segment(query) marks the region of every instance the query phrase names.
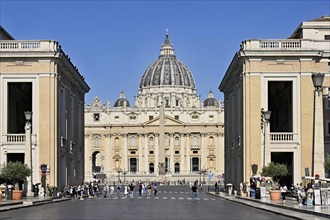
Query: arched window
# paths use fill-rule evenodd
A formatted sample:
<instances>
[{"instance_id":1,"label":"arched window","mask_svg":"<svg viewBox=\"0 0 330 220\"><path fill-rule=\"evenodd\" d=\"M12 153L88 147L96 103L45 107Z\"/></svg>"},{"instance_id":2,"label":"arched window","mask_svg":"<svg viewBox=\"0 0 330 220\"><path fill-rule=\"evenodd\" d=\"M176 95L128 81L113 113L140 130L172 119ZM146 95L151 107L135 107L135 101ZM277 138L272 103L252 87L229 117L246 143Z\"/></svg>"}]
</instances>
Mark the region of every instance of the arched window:
<instances>
[{"instance_id":1,"label":"arched window","mask_svg":"<svg viewBox=\"0 0 330 220\"><path fill-rule=\"evenodd\" d=\"M175 173L180 173L180 163L175 163Z\"/></svg>"},{"instance_id":2,"label":"arched window","mask_svg":"<svg viewBox=\"0 0 330 220\"><path fill-rule=\"evenodd\" d=\"M176 135L174 145L176 146L180 146L180 138L177 136Z\"/></svg>"},{"instance_id":3,"label":"arched window","mask_svg":"<svg viewBox=\"0 0 330 220\"><path fill-rule=\"evenodd\" d=\"M95 136L94 141L94 147L96 148L100 147L100 140L99 136Z\"/></svg>"},{"instance_id":4,"label":"arched window","mask_svg":"<svg viewBox=\"0 0 330 220\"><path fill-rule=\"evenodd\" d=\"M209 139L209 144L210 146L214 146L214 139L215 138L211 137Z\"/></svg>"},{"instance_id":5,"label":"arched window","mask_svg":"<svg viewBox=\"0 0 330 220\"><path fill-rule=\"evenodd\" d=\"M149 163L149 173L154 173L154 163Z\"/></svg>"},{"instance_id":6,"label":"arched window","mask_svg":"<svg viewBox=\"0 0 330 220\"><path fill-rule=\"evenodd\" d=\"M136 146L136 141L135 137L131 137L130 142L130 146Z\"/></svg>"},{"instance_id":7,"label":"arched window","mask_svg":"<svg viewBox=\"0 0 330 220\"><path fill-rule=\"evenodd\" d=\"M198 138L195 134L195 136L193 136L192 141L192 145L194 146L198 146Z\"/></svg>"},{"instance_id":8,"label":"arched window","mask_svg":"<svg viewBox=\"0 0 330 220\"><path fill-rule=\"evenodd\" d=\"M95 151L94 153L93 151L92 158L92 172L100 172L101 166L101 153L99 151Z\"/></svg>"},{"instance_id":9,"label":"arched window","mask_svg":"<svg viewBox=\"0 0 330 220\"><path fill-rule=\"evenodd\" d=\"M165 138L165 146L169 146L170 144L170 138L171 137L167 136Z\"/></svg>"},{"instance_id":10,"label":"arched window","mask_svg":"<svg viewBox=\"0 0 330 220\"><path fill-rule=\"evenodd\" d=\"M155 138L151 137L149 139L149 144L152 148L154 145L154 139Z\"/></svg>"},{"instance_id":11,"label":"arched window","mask_svg":"<svg viewBox=\"0 0 330 220\"><path fill-rule=\"evenodd\" d=\"M115 146L118 147L119 147L119 138L117 136L115 139Z\"/></svg>"}]
</instances>

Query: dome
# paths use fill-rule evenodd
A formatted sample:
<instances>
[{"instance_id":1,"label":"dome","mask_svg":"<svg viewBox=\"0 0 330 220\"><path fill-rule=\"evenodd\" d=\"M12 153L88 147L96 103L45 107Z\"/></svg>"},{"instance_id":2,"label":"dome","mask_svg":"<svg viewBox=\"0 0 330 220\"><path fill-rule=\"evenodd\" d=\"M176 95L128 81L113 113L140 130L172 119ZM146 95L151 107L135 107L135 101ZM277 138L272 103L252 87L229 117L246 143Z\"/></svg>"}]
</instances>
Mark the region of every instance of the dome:
<instances>
[{"instance_id":1,"label":"dome","mask_svg":"<svg viewBox=\"0 0 330 220\"><path fill-rule=\"evenodd\" d=\"M193 78L192 74L189 70L186 65L176 59L173 47L169 40L168 33L166 31L166 37L164 42L160 50L160 55L157 60L150 65L144 73L141 79L139 88L142 89L154 87L176 87L189 88L195 90L195 82Z\"/></svg>"},{"instance_id":2,"label":"dome","mask_svg":"<svg viewBox=\"0 0 330 220\"><path fill-rule=\"evenodd\" d=\"M210 91L207 99L205 99L203 103L204 105L204 107L213 106L218 107L218 103L217 99L214 98L213 93L214 92Z\"/></svg>"},{"instance_id":3,"label":"dome","mask_svg":"<svg viewBox=\"0 0 330 220\"><path fill-rule=\"evenodd\" d=\"M114 103L114 107L130 107L129 101L125 98L125 96L124 92L121 92L120 94L120 98L116 100L115 105Z\"/></svg>"}]
</instances>

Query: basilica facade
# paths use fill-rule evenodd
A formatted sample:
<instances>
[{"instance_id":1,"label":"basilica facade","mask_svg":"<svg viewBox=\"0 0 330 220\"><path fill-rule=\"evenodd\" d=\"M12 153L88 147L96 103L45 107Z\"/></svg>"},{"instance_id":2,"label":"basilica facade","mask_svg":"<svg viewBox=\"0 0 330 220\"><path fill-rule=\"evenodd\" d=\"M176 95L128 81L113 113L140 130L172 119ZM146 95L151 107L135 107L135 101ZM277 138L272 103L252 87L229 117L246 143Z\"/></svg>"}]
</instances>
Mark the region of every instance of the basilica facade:
<instances>
[{"instance_id":1,"label":"basilica facade","mask_svg":"<svg viewBox=\"0 0 330 220\"><path fill-rule=\"evenodd\" d=\"M222 103L214 98L211 90L206 100L200 100L200 96L196 94L196 85L192 74L186 65L176 59L173 47L169 40L168 32L161 47L159 58L148 67L141 78L134 104L129 102L122 91L112 107L109 101L104 103L97 96L90 104L85 106L85 180L102 179L111 182L116 182L140 180L147 181L157 180L169 182L182 181L192 181L198 179L205 181L215 181L221 179L224 172L224 115Z\"/></svg>"}]
</instances>

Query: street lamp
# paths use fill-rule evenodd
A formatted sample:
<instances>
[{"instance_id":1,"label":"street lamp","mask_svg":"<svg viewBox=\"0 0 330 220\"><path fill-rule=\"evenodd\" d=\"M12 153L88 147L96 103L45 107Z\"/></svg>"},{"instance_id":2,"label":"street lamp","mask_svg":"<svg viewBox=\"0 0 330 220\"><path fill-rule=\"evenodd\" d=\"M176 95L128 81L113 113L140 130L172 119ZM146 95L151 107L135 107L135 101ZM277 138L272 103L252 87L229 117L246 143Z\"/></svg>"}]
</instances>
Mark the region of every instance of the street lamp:
<instances>
[{"instance_id":1,"label":"street lamp","mask_svg":"<svg viewBox=\"0 0 330 220\"><path fill-rule=\"evenodd\" d=\"M202 169L198 171L198 173L200 176L200 185L202 183L201 180L201 176L203 173L203 184L205 184L205 173L208 171L206 169Z\"/></svg>"},{"instance_id":2,"label":"street lamp","mask_svg":"<svg viewBox=\"0 0 330 220\"><path fill-rule=\"evenodd\" d=\"M125 182L125 175L127 174L127 170L126 172L124 168L123 174L124 176L124 184Z\"/></svg>"},{"instance_id":3,"label":"street lamp","mask_svg":"<svg viewBox=\"0 0 330 220\"><path fill-rule=\"evenodd\" d=\"M316 162L315 157L316 155L315 142L318 142L318 145L320 149L318 149L318 153L319 153L321 157L325 150L320 148L325 146L322 144L323 140L323 129L318 130L316 133L316 129L320 127L316 128L316 124L318 126L322 126L323 124L322 108L322 104L316 103L316 93L318 93L318 97L319 97L322 90L322 86L324 78L324 74L320 73L313 73L311 77L312 77L313 85L315 89L314 92L314 99L313 108L314 106L313 115L313 126L312 155L312 169L311 173L313 177L315 173L315 165L314 163ZM316 118L316 111L319 111L318 112L317 116L320 118ZM316 141L316 135L318 135L318 139ZM322 103L322 96L321 98L321 103ZM316 123L316 119L320 119L317 121ZM323 160L319 162L323 163ZM315 106L318 105L318 107Z\"/></svg>"},{"instance_id":4,"label":"street lamp","mask_svg":"<svg viewBox=\"0 0 330 220\"><path fill-rule=\"evenodd\" d=\"M122 173L122 169L119 168L117 171L118 173L118 185L120 182L120 173Z\"/></svg>"},{"instance_id":5,"label":"street lamp","mask_svg":"<svg viewBox=\"0 0 330 220\"><path fill-rule=\"evenodd\" d=\"M29 149L26 149L26 154L28 153L31 155L26 155L26 162L25 162L26 164L28 159L31 171L31 176L27 179L29 180L28 183L29 187L27 189L29 194L32 195L33 187L33 175L32 158L32 122L32 111L25 111L24 114L25 114L26 124L26 131L29 131Z\"/></svg>"},{"instance_id":6,"label":"street lamp","mask_svg":"<svg viewBox=\"0 0 330 220\"><path fill-rule=\"evenodd\" d=\"M270 122L271 112L272 111L264 111L263 107L261 110L262 122L261 120L264 135L263 142L263 146L264 144L263 149L264 147L263 152L263 167L265 167L266 153L266 134L267 128L266 128L268 123Z\"/></svg>"}]
</instances>

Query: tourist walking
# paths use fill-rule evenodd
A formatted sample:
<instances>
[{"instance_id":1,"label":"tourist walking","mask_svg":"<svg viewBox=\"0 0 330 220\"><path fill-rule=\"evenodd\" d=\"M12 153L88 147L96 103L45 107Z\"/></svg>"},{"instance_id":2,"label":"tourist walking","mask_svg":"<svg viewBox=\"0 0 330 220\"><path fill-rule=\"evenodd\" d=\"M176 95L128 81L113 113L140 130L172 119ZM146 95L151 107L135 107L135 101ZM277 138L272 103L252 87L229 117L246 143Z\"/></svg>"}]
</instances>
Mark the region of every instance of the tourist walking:
<instances>
[{"instance_id":1,"label":"tourist walking","mask_svg":"<svg viewBox=\"0 0 330 220\"><path fill-rule=\"evenodd\" d=\"M285 199L288 190L287 189L286 185L285 185L282 187L281 185L280 189L283 202L284 204L285 202L286 197Z\"/></svg>"},{"instance_id":2,"label":"tourist walking","mask_svg":"<svg viewBox=\"0 0 330 220\"><path fill-rule=\"evenodd\" d=\"M128 188L125 184L124 189L124 196L127 197L128 193Z\"/></svg>"},{"instance_id":3,"label":"tourist walking","mask_svg":"<svg viewBox=\"0 0 330 220\"><path fill-rule=\"evenodd\" d=\"M132 182L129 187L129 191L130 199L133 199L134 197L134 186Z\"/></svg>"},{"instance_id":4,"label":"tourist walking","mask_svg":"<svg viewBox=\"0 0 330 220\"><path fill-rule=\"evenodd\" d=\"M157 185L155 183L153 187L154 189L154 195L155 197L158 191L157 188Z\"/></svg>"},{"instance_id":5,"label":"tourist walking","mask_svg":"<svg viewBox=\"0 0 330 220\"><path fill-rule=\"evenodd\" d=\"M191 187L192 193L192 202L197 203L197 194L198 188L196 184L195 184Z\"/></svg>"}]
</instances>

